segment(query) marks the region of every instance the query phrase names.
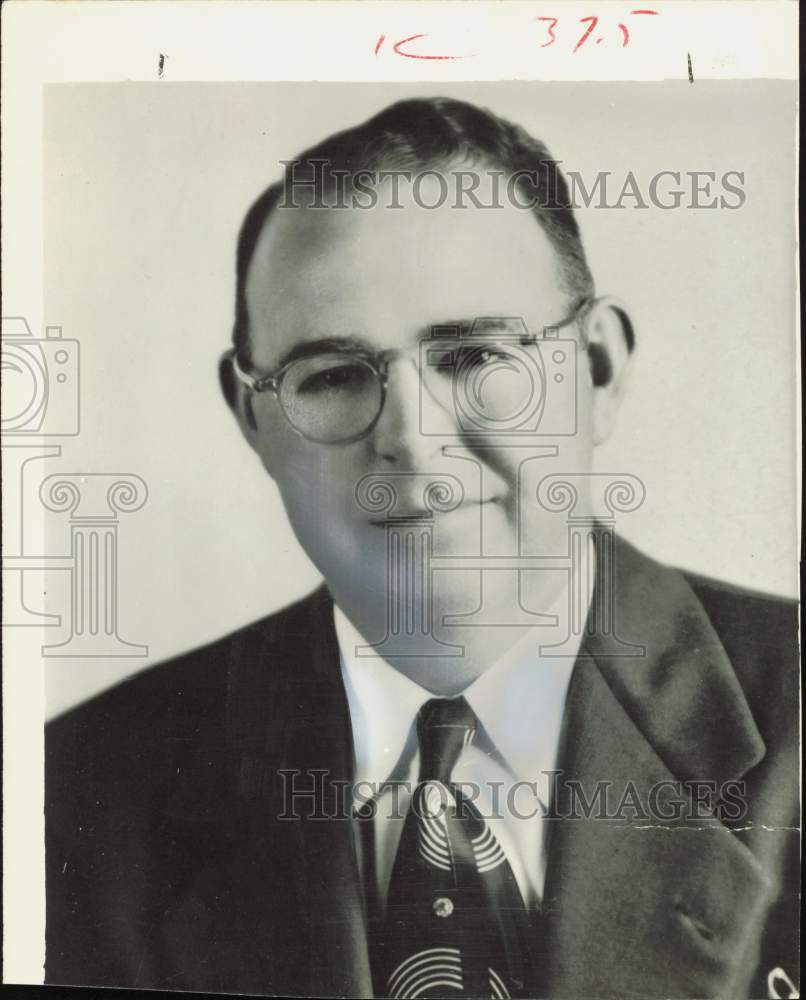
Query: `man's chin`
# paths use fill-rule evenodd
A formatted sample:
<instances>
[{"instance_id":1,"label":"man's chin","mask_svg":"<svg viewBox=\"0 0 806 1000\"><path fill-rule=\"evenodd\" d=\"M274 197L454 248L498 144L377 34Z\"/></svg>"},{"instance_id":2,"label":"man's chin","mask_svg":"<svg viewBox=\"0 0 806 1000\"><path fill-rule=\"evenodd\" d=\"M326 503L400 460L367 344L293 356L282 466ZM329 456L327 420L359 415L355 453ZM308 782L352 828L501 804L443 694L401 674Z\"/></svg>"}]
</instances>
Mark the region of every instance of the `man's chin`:
<instances>
[{"instance_id":1,"label":"man's chin","mask_svg":"<svg viewBox=\"0 0 806 1000\"><path fill-rule=\"evenodd\" d=\"M514 554L517 550L517 539L504 507L495 500L481 503L465 504L456 510L435 517L433 529L433 550L435 555L478 557L484 555L496 555Z\"/></svg>"}]
</instances>

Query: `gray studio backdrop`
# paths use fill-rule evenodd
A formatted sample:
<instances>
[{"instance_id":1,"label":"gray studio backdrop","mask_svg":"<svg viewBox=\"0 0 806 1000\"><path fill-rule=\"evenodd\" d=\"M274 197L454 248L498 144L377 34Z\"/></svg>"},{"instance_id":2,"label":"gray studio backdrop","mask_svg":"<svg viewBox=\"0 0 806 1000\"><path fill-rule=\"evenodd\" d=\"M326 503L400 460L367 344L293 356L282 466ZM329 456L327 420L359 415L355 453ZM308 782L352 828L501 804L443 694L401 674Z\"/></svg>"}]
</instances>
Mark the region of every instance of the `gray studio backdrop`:
<instances>
[{"instance_id":1,"label":"gray studio backdrop","mask_svg":"<svg viewBox=\"0 0 806 1000\"><path fill-rule=\"evenodd\" d=\"M148 647L147 656L47 659L47 711L52 715L160 659L199 645L288 603L316 585L317 575L292 536L275 488L243 441L217 390L216 360L229 341L233 310L235 236L243 213L261 189L280 175L279 163L328 133L358 122L397 98L439 94L473 100L524 125L588 183L607 170L617 194L629 170L644 188L659 171L743 172L745 201L740 209L679 207L588 208L579 214L598 289L620 295L632 310L639 346L631 387L615 436L597 457L600 470L638 474L648 489L644 506L620 520L619 530L649 555L766 592L796 593L794 127L796 85L785 82L682 82L662 83L382 85L344 84L90 84L46 86L44 100L45 318L81 344L81 433L63 441L62 456L41 464L40 475L56 472L135 474L147 484L148 498L140 510L119 514L117 621L122 638ZM65 573L26 574L26 600L31 607L64 615L69 599ZM67 515L48 514L47 551L68 551L70 528Z\"/></svg>"}]
</instances>

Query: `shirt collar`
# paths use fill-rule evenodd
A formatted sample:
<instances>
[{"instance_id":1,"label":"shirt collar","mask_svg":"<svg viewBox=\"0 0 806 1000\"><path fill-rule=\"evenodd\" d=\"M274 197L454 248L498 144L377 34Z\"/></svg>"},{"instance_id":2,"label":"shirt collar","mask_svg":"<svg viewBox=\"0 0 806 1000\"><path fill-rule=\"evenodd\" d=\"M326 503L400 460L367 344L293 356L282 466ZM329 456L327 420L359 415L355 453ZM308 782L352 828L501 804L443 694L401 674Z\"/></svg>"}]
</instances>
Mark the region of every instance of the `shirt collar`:
<instances>
[{"instance_id":1,"label":"shirt collar","mask_svg":"<svg viewBox=\"0 0 806 1000\"><path fill-rule=\"evenodd\" d=\"M334 622L341 658L342 673L350 712L355 760L355 782L366 781L378 785L389 778L399 761L411 737L413 724L422 705L434 695L407 677L380 656L357 656L357 649L369 645L338 606L334 604Z\"/></svg>"},{"instance_id":2,"label":"shirt collar","mask_svg":"<svg viewBox=\"0 0 806 1000\"><path fill-rule=\"evenodd\" d=\"M567 690L576 655L557 657L541 656L538 651L543 639L542 631L537 629L520 640L465 690L464 695L477 717L494 751L516 780L541 782L542 775L554 768Z\"/></svg>"},{"instance_id":3,"label":"shirt collar","mask_svg":"<svg viewBox=\"0 0 806 1000\"><path fill-rule=\"evenodd\" d=\"M540 648L553 640L544 628L538 627L526 634L494 664L462 692L473 709L493 750L516 780L534 781L555 767L566 694L582 636L578 634L575 648L565 648L563 656L540 655ZM357 648L368 645L341 609L334 604L334 623L341 656L342 673L350 712L355 758L355 780L379 785L390 778L406 752L416 747L414 722L421 706L434 695L379 657L357 655ZM563 619L567 614L568 594L564 588L549 613ZM589 608L595 573L590 571L587 604Z\"/></svg>"}]
</instances>

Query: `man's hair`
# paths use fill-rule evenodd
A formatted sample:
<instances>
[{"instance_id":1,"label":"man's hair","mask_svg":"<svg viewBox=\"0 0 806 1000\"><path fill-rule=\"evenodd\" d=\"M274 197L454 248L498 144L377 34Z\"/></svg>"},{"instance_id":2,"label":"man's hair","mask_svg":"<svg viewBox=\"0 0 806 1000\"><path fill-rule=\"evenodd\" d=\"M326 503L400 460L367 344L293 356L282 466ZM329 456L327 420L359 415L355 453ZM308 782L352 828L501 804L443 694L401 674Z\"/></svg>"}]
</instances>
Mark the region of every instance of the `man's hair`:
<instances>
[{"instance_id":1,"label":"man's hair","mask_svg":"<svg viewBox=\"0 0 806 1000\"><path fill-rule=\"evenodd\" d=\"M233 345L239 357L249 357L249 321L246 302L246 278L260 233L290 181L305 175L327 181L339 176L349 180L361 172L386 170L419 171L460 165L499 171L510 178L517 174L515 186L522 192L560 259L562 281L575 301L593 295L593 284L569 196L568 187L558 165L543 143L531 137L524 129L488 111L465 102L444 98L400 100L363 123L332 135L288 163L284 178L265 190L247 212L239 234L236 264L236 300ZM327 167L323 172L320 162L327 161Z\"/></svg>"}]
</instances>

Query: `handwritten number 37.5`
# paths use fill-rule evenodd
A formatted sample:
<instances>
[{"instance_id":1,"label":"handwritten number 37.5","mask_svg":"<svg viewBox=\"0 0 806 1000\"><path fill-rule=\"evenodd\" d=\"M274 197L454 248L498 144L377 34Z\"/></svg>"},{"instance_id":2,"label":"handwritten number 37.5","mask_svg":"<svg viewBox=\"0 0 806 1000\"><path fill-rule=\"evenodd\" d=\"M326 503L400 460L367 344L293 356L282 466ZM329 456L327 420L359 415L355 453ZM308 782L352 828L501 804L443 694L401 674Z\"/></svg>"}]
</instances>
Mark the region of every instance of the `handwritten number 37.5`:
<instances>
[{"instance_id":1,"label":"handwritten number 37.5","mask_svg":"<svg viewBox=\"0 0 806 1000\"><path fill-rule=\"evenodd\" d=\"M553 44L558 40L554 30L559 22L559 18L541 16L536 18L537 21L545 23L546 35L546 40L541 43L539 47L544 48ZM585 31L579 38L573 50L575 54L587 41L599 23L599 18L594 16L579 18L579 24L587 24ZM622 36L622 47L626 47L630 40L630 33L626 24L620 22L618 26ZM645 9L631 10L629 15L658 15L657 11ZM602 40L599 36L595 41L598 45Z\"/></svg>"}]
</instances>

